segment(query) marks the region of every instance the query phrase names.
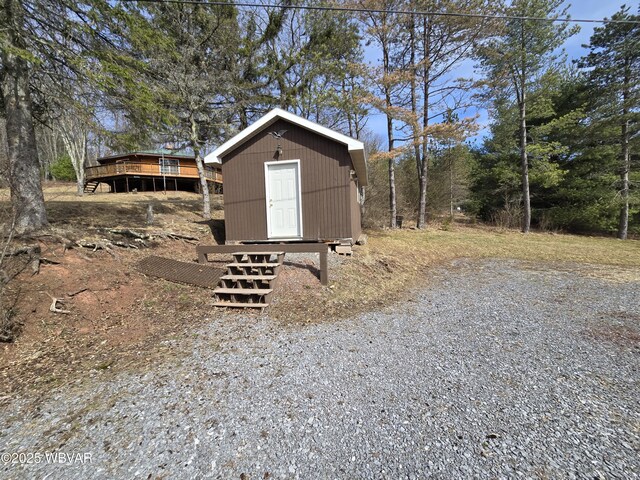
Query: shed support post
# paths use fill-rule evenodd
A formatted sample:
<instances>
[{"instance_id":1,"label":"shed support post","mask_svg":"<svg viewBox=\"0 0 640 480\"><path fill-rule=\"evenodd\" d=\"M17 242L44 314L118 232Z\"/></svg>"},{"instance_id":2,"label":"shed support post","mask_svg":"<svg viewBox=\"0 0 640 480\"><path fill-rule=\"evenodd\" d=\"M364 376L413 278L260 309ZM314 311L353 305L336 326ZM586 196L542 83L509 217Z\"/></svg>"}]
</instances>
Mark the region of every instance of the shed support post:
<instances>
[{"instance_id":1,"label":"shed support post","mask_svg":"<svg viewBox=\"0 0 640 480\"><path fill-rule=\"evenodd\" d=\"M128 176L125 176L126 186L126 192L129 193L130 193L129 186Z\"/></svg>"},{"instance_id":2,"label":"shed support post","mask_svg":"<svg viewBox=\"0 0 640 480\"><path fill-rule=\"evenodd\" d=\"M156 186L155 177L151 180L153 181L153 185L154 193L156 192Z\"/></svg>"},{"instance_id":3,"label":"shed support post","mask_svg":"<svg viewBox=\"0 0 640 480\"><path fill-rule=\"evenodd\" d=\"M328 257L327 259L328 254L327 250L319 253L320 261L320 278L321 284L326 286L328 283Z\"/></svg>"},{"instance_id":4,"label":"shed support post","mask_svg":"<svg viewBox=\"0 0 640 480\"><path fill-rule=\"evenodd\" d=\"M114 178L113 183L113 188L112 192L115 193L117 193L116 188L116 183Z\"/></svg>"}]
</instances>

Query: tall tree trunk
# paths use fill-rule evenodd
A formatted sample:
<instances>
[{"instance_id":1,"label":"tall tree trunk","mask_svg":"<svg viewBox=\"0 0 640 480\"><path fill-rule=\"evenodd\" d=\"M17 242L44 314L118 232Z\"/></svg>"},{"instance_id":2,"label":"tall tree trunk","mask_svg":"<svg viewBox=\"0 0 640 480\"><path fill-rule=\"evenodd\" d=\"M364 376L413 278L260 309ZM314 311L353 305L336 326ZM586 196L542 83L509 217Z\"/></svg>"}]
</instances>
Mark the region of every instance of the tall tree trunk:
<instances>
[{"instance_id":1,"label":"tall tree trunk","mask_svg":"<svg viewBox=\"0 0 640 480\"><path fill-rule=\"evenodd\" d=\"M71 161L76 178L77 195L84 196L85 174L85 167L87 155L87 133L84 129L84 125L78 126L79 119L69 117L61 119L59 123L60 131L63 142Z\"/></svg>"},{"instance_id":2,"label":"tall tree trunk","mask_svg":"<svg viewBox=\"0 0 640 480\"><path fill-rule=\"evenodd\" d=\"M418 177L419 191L419 200L418 211L417 228L421 229L426 228L426 216L427 182L427 161L428 157L424 156L427 150L423 148L423 153L420 162ZM420 147L418 145L416 155L420 151Z\"/></svg>"},{"instance_id":3,"label":"tall tree trunk","mask_svg":"<svg viewBox=\"0 0 640 480\"><path fill-rule=\"evenodd\" d=\"M352 138L356 138L353 127L351 112L352 104L351 99L347 97L349 97L349 92L347 91L346 82L345 78L342 78L341 83L341 92L342 101L348 105L346 109L346 113L347 121L349 132L349 136Z\"/></svg>"},{"instance_id":4,"label":"tall tree trunk","mask_svg":"<svg viewBox=\"0 0 640 480\"><path fill-rule=\"evenodd\" d=\"M397 205L396 198L395 173L395 158L391 155L388 161L389 191L389 199L390 215L389 224L390 228L396 228ZM393 121L391 110L392 105L391 92L391 87L387 84L384 88L387 123L388 147L389 152L393 152L394 146ZM382 46L383 54L383 71L385 75L390 74L390 63L388 47L384 42Z\"/></svg>"},{"instance_id":5,"label":"tall tree trunk","mask_svg":"<svg viewBox=\"0 0 640 480\"><path fill-rule=\"evenodd\" d=\"M519 128L520 145L521 175L523 201L522 232L526 234L530 232L531 214L528 164L527 145L526 103L527 99L526 91L527 83L526 43L524 24L523 19L520 22L521 45L520 56L520 70L516 82L516 91L519 86L519 98L518 100L520 121Z\"/></svg>"},{"instance_id":6,"label":"tall tree trunk","mask_svg":"<svg viewBox=\"0 0 640 480\"><path fill-rule=\"evenodd\" d=\"M202 213L203 217L208 220L211 218L210 194L203 161L198 134L197 127L195 120L192 115L191 120L191 125L190 140L192 148L194 152L196 164L200 182L200 186L202 197L203 206Z\"/></svg>"},{"instance_id":7,"label":"tall tree trunk","mask_svg":"<svg viewBox=\"0 0 640 480\"><path fill-rule=\"evenodd\" d=\"M529 180L527 147L526 116L525 94L523 90L522 95L522 100L519 105L520 117L520 124L519 128L520 144L521 176L523 201L522 232L527 234L530 231L531 215Z\"/></svg>"},{"instance_id":8,"label":"tall tree trunk","mask_svg":"<svg viewBox=\"0 0 640 480\"><path fill-rule=\"evenodd\" d=\"M621 146L621 154L622 166L621 173L622 189L621 187L622 205L620 211L618 231L618 238L623 240L627 239L629 214L629 180L630 164L629 141L629 123L625 112L625 120L622 125Z\"/></svg>"},{"instance_id":9,"label":"tall tree trunk","mask_svg":"<svg viewBox=\"0 0 640 480\"><path fill-rule=\"evenodd\" d=\"M395 158L390 156L388 165L389 185L389 194L390 216L390 222L389 224L390 228L396 228L397 224L396 222L397 210L396 196L395 175ZM393 131L393 123L389 112L387 115L387 128L389 147L390 153L393 149L394 142Z\"/></svg>"},{"instance_id":10,"label":"tall tree trunk","mask_svg":"<svg viewBox=\"0 0 640 480\"><path fill-rule=\"evenodd\" d=\"M428 138L426 134L426 130L429 122L430 88L430 66L429 59L431 55L430 46L430 34L429 30L432 26L429 20L426 16L423 18L422 43L423 68L422 66L423 96L422 136L421 155L420 162L418 166L419 200L417 228L426 228L426 208L427 192L428 170Z\"/></svg>"},{"instance_id":11,"label":"tall tree trunk","mask_svg":"<svg viewBox=\"0 0 640 480\"><path fill-rule=\"evenodd\" d=\"M425 133L422 141L421 164L419 174L419 187L420 191L419 196L419 212L418 214L420 226L417 228L422 228L426 227L427 218L426 209L427 190L428 182L428 164L429 158L428 143L428 139ZM423 129L427 126L423 124Z\"/></svg>"},{"instance_id":12,"label":"tall tree trunk","mask_svg":"<svg viewBox=\"0 0 640 480\"><path fill-rule=\"evenodd\" d=\"M56 135L55 137L53 133L47 138L50 144L48 157L43 161L40 159L43 165L43 177L45 181L52 180L51 169L51 165L58 157L58 148Z\"/></svg>"},{"instance_id":13,"label":"tall tree trunk","mask_svg":"<svg viewBox=\"0 0 640 480\"><path fill-rule=\"evenodd\" d=\"M83 160L82 164L78 169L76 172L76 181L77 195L82 196L84 196L85 173L85 169L84 160Z\"/></svg>"},{"instance_id":14,"label":"tall tree trunk","mask_svg":"<svg viewBox=\"0 0 640 480\"><path fill-rule=\"evenodd\" d=\"M9 165L9 180L11 191L11 199L16 231L22 233L38 230L48 225L40 174L40 170L32 112L32 106L29 89L29 63L14 52L22 47L19 36L23 24L20 4L14 0L4 0L3 22L7 30L2 37L2 64L3 68L2 91L4 101Z\"/></svg>"},{"instance_id":15,"label":"tall tree trunk","mask_svg":"<svg viewBox=\"0 0 640 480\"><path fill-rule=\"evenodd\" d=\"M417 86L416 82L417 78L416 53L415 24L414 17L411 15L410 32L410 67L412 71L410 81L410 93L412 120L414 123L412 129L414 153L420 192L418 213L416 221L417 228L424 228L424 210L423 205L427 205L423 197L422 167L423 161L421 157L421 151L420 147L424 132L420 130L420 115L418 111L417 100Z\"/></svg>"},{"instance_id":16,"label":"tall tree trunk","mask_svg":"<svg viewBox=\"0 0 640 480\"><path fill-rule=\"evenodd\" d=\"M284 77L280 73L276 81L278 85L280 105L279 107L284 110L288 110L290 107L290 99L289 92L285 83Z\"/></svg>"},{"instance_id":17,"label":"tall tree trunk","mask_svg":"<svg viewBox=\"0 0 640 480\"><path fill-rule=\"evenodd\" d=\"M39 151L39 159L42 171L42 177L45 182L51 180L52 178L50 170L51 164L58 158L57 147L57 136L56 132L45 128L40 131L40 134L36 129L36 140Z\"/></svg>"},{"instance_id":18,"label":"tall tree trunk","mask_svg":"<svg viewBox=\"0 0 640 480\"><path fill-rule=\"evenodd\" d=\"M203 209L203 217L208 220L211 218L210 193L208 183L206 177L204 165L203 158L201 154L200 148L194 148L195 158L196 163L199 176L202 195Z\"/></svg>"},{"instance_id":19,"label":"tall tree trunk","mask_svg":"<svg viewBox=\"0 0 640 480\"><path fill-rule=\"evenodd\" d=\"M449 189L450 211L450 218L454 219L453 218L454 214L454 184L453 177L454 179L453 170L454 165L453 162L453 156L451 146L450 144L448 147L449 163L448 161L449 167Z\"/></svg>"},{"instance_id":20,"label":"tall tree trunk","mask_svg":"<svg viewBox=\"0 0 640 480\"><path fill-rule=\"evenodd\" d=\"M623 240L627 239L628 230L629 208L629 180L630 166L629 136L628 102L630 91L631 72L630 71L630 62L626 58L625 65L622 98L622 108L623 122L621 128L621 176L622 184L621 188L622 204L620 211L618 231L618 238Z\"/></svg>"},{"instance_id":21,"label":"tall tree trunk","mask_svg":"<svg viewBox=\"0 0 640 480\"><path fill-rule=\"evenodd\" d=\"M240 126L239 124L240 131L242 131L248 127L248 118L247 111L246 107L242 106L239 109L239 118Z\"/></svg>"}]
</instances>

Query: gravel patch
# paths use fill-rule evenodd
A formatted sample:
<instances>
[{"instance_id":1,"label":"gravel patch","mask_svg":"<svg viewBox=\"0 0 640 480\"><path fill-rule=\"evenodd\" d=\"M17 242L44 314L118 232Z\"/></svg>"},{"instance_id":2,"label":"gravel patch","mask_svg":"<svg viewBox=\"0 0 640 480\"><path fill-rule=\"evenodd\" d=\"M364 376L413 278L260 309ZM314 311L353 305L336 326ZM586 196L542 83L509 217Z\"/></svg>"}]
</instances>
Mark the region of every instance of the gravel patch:
<instances>
[{"instance_id":1,"label":"gravel patch","mask_svg":"<svg viewBox=\"0 0 640 480\"><path fill-rule=\"evenodd\" d=\"M19 464L0 463L0 478L240 478L244 479L291 478L639 478L640 414L639 380L640 282L611 282L570 271L532 269L519 262L494 260L482 262L459 262L430 274L429 285L405 303L343 321L308 326L278 327L266 317L225 316L207 319L183 359L139 374L121 374L108 382L96 380L82 390L56 389L35 411L27 400L16 399L5 411L0 438L0 453L89 453L91 461ZM187 348L177 341L175 349Z\"/></svg>"},{"instance_id":2,"label":"gravel patch","mask_svg":"<svg viewBox=\"0 0 640 480\"><path fill-rule=\"evenodd\" d=\"M284 265L289 265L298 266L302 265L307 266L314 266L319 269L319 254L315 253L286 253L284 261ZM329 269L336 268L349 261L351 257L337 254L334 252L329 252L327 256L327 264Z\"/></svg>"}]
</instances>

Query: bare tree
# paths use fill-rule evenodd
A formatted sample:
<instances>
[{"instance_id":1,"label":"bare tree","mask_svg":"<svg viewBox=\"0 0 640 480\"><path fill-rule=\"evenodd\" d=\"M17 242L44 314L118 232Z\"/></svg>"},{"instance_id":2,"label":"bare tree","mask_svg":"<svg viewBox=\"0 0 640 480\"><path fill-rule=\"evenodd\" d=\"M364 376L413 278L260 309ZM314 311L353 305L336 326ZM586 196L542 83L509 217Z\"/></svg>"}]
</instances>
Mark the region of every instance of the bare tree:
<instances>
[{"instance_id":1,"label":"bare tree","mask_svg":"<svg viewBox=\"0 0 640 480\"><path fill-rule=\"evenodd\" d=\"M71 160L76 177L77 190L77 194L81 196L84 194L85 176L85 169L87 157L87 143L89 131L87 122L80 117L66 114L58 118L56 122L57 129L59 130L64 146Z\"/></svg>"},{"instance_id":2,"label":"bare tree","mask_svg":"<svg viewBox=\"0 0 640 480\"><path fill-rule=\"evenodd\" d=\"M58 130L53 128L49 125L41 124L36 127L36 138L40 161L44 181L51 180L51 165L57 161L63 148L62 141Z\"/></svg>"},{"instance_id":3,"label":"bare tree","mask_svg":"<svg viewBox=\"0 0 640 480\"><path fill-rule=\"evenodd\" d=\"M405 5L404 0L369 0L361 3L372 11L362 15L362 21L366 28L366 36L380 48L381 59L379 65L372 66L370 74L374 92L369 101L386 116L386 123L388 150L384 155L381 151L375 156L380 160L385 159L388 163L389 197L389 228L396 228L397 204L395 169L397 158L403 152L396 145L394 120L398 119L398 104L406 101L398 99L403 93L403 87L406 83L400 63L402 57L397 53L405 43L405 32L397 14L390 13L390 11L401 10Z\"/></svg>"},{"instance_id":4,"label":"bare tree","mask_svg":"<svg viewBox=\"0 0 640 480\"><path fill-rule=\"evenodd\" d=\"M466 107L464 99L470 90L469 82L455 80L449 76L463 60L470 58L475 44L483 34L484 29L481 21L475 18L425 15L418 18L411 14L405 21L409 32L409 40L406 54L408 58L406 68L410 74L409 78L411 110L408 125L411 136L408 140L413 147L419 190L417 221L417 228L426 227L426 209L429 159L429 139L436 137L444 124L456 130L464 130L465 127L452 125L447 117L451 112ZM412 0L411 7L434 12L468 12L487 11L490 2L484 0ZM435 122L435 133L430 127Z\"/></svg>"}]
</instances>

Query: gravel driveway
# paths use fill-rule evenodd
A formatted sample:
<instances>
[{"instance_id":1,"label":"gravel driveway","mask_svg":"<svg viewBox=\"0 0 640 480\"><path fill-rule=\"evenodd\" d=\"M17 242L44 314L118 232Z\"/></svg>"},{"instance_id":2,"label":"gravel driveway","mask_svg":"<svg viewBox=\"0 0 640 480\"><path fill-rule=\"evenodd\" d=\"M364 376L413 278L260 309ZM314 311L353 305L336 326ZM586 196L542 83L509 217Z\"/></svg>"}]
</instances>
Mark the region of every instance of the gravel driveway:
<instances>
[{"instance_id":1,"label":"gravel driveway","mask_svg":"<svg viewBox=\"0 0 640 480\"><path fill-rule=\"evenodd\" d=\"M265 318L229 316L203 321L197 338L174 347L192 349L183 359L142 374L121 374L108 382L96 380L81 389L54 391L35 413L20 399L3 413L0 453L68 453L76 456L24 465L0 464L0 478L222 478L226 479L315 478L639 478L640 441L640 282L614 282L587 275L581 268L560 271L518 262L493 260L482 262L460 262L430 274L429 285L410 301L384 311L323 325L283 328Z\"/></svg>"}]
</instances>

